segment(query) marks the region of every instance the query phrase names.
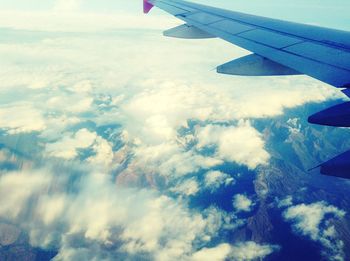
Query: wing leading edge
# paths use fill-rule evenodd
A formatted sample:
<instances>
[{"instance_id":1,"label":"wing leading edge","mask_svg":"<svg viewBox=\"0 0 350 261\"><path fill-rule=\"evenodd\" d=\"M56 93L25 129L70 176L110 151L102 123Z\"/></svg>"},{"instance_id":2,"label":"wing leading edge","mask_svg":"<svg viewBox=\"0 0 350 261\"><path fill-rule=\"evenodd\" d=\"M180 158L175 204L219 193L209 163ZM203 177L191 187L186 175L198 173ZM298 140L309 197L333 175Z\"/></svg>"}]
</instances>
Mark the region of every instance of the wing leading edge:
<instances>
[{"instance_id":1,"label":"wing leading edge","mask_svg":"<svg viewBox=\"0 0 350 261\"><path fill-rule=\"evenodd\" d=\"M144 12L147 13L155 6L171 14L186 23L182 26L165 31L165 36L189 39L200 39L217 37L243 48L252 52L253 54L232 61L217 67L217 72L234 75L257 76L288 75L304 74L336 87L344 88L343 92L348 96L350 95L350 32L290 22L225 10L180 0L144 0ZM310 116L309 123L341 127L350 127L350 101ZM332 175L332 171L335 167L325 167L321 164L323 174ZM339 157L332 161L331 166L337 165ZM347 171L342 163L342 168L346 173L350 173L350 163ZM350 178L350 175L341 175L346 178ZM341 176L336 170L335 176Z\"/></svg>"}]
</instances>

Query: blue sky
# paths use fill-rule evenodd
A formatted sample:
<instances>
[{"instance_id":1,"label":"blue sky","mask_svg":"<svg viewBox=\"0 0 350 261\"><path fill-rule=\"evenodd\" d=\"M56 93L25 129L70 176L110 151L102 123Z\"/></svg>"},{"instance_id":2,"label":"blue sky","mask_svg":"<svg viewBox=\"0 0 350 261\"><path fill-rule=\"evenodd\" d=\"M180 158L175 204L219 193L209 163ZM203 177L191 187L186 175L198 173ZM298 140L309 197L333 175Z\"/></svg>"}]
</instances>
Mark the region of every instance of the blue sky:
<instances>
[{"instance_id":1,"label":"blue sky","mask_svg":"<svg viewBox=\"0 0 350 261\"><path fill-rule=\"evenodd\" d=\"M350 29L350 24L348 21L348 16L350 8L350 2L346 0L310 0L306 1L300 0L293 1L285 0L268 0L264 1L258 0L249 0L251 1L241 0L232 1L226 0L195 0L197 2L225 8L254 14L267 16L299 22L304 22L342 29ZM118 0L69 0L65 2L80 2L83 10L91 12L115 12L123 10L132 13L140 12L141 8L141 0L124 1ZM40 0L29 0L25 1L17 0L0 0L0 9L38 10L51 10L57 1L53 0L42 1ZM159 13L159 11L154 12Z\"/></svg>"}]
</instances>

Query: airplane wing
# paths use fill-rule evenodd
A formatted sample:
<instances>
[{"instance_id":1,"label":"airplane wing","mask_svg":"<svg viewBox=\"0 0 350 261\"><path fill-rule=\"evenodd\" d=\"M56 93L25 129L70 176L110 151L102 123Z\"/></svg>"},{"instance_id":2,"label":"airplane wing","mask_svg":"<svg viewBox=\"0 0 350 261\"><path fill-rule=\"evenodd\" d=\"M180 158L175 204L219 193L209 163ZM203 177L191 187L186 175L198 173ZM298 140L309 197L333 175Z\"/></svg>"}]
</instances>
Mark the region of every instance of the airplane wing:
<instances>
[{"instance_id":1,"label":"airplane wing","mask_svg":"<svg viewBox=\"0 0 350 261\"><path fill-rule=\"evenodd\" d=\"M350 97L350 32L290 22L225 10L180 0L144 0L144 12L147 13L155 6L184 21L183 25L164 31L165 36L188 39L200 39L217 37L250 51L252 54L232 61L217 67L217 72L222 74L254 76L290 75L305 74L335 87L343 88L343 92ZM347 102L317 113L309 117L309 123L340 127L350 127L350 103ZM345 153L341 158L341 172L347 174L332 173L332 169L336 170L337 168L329 167L329 162L321 166L321 173L328 175L333 175L350 178L350 155ZM331 161L333 165L339 160L339 156Z\"/></svg>"}]
</instances>

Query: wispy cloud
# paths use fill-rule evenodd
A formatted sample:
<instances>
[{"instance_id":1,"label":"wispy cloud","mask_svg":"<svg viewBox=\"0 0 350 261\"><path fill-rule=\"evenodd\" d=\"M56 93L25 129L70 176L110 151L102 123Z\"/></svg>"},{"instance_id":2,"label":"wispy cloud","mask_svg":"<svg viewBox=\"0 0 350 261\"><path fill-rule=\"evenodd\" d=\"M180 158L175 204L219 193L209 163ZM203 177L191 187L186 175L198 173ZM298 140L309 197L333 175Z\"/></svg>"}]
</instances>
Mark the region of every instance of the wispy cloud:
<instances>
[{"instance_id":1,"label":"wispy cloud","mask_svg":"<svg viewBox=\"0 0 350 261\"><path fill-rule=\"evenodd\" d=\"M218 189L221 187L219 186L226 186L233 185L235 182L234 178L233 178L229 175L220 171L210 171L206 173L204 181L204 186L209 189L213 192Z\"/></svg>"},{"instance_id":2,"label":"wispy cloud","mask_svg":"<svg viewBox=\"0 0 350 261\"><path fill-rule=\"evenodd\" d=\"M286 221L291 222L295 231L309 237L313 240L318 242L323 245L324 249L323 254L331 260L345 260L343 249L343 242L337 238L337 234L334 225L331 221L331 218L340 219L345 216L346 212L332 205L330 205L323 201L310 204L301 204L290 207L282 213Z\"/></svg>"},{"instance_id":3,"label":"wispy cloud","mask_svg":"<svg viewBox=\"0 0 350 261\"><path fill-rule=\"evenodd\" d=\"M213 248L205 248L201 250L194 254L193 259L197 261L201 260L206 261L214 260L221 261L229 259L240 261L244 261L260 259L264 258L275 251L279 250L278 246L264 245L260 245L254 242L247 242L240 244L235 245L223 244L219 245Z\"/></svg>"}]
</instances>

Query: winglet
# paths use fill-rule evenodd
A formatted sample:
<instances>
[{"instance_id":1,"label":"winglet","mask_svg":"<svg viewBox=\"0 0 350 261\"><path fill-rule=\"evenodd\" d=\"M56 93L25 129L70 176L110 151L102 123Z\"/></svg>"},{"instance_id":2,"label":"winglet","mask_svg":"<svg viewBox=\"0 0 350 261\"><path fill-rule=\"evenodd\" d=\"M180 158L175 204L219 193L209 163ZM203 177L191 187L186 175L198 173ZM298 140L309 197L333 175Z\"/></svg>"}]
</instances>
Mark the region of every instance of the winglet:
<instances>
[{"instance_id":1,"label":"winglet","mask_svg":"<svg viewBox=\"0 0 350 261\"><path fill-rule=\"evenodd\" d=\"M152 4L147 1L149 0L143 0L143 11L145 14L149 13L149 12L153 7L153 5Z\"/></svg>"}]
</instances>

